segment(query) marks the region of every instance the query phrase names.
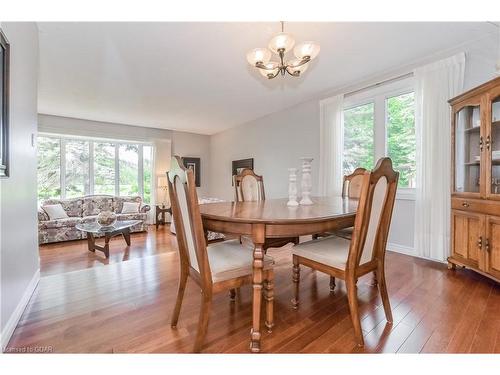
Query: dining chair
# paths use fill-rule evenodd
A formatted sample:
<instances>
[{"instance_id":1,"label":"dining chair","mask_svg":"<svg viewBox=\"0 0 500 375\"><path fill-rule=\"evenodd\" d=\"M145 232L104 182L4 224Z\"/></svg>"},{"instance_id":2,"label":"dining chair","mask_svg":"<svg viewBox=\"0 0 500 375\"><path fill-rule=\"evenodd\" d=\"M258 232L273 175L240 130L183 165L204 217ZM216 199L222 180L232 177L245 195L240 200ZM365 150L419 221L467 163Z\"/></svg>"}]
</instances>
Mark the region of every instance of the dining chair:
<instances>
[{"instance_id":1,"label":"dining chair","mask_svg":"<svg viewBox=\"0 0 500 375\"><path fill-rule=\"evenodd\" d=\"M293 281L295 285L292 303L294 308L298 308L299 298L300 264L327 274L334 280L338 278L345 280L346 285L349 308L356 338L358 345L363 346L364 342L361 328L357 297L357 281L359 277L371 272L375 272L378 281L378 285L387 321L392 324L392 315L385 278L384 266L387 238L391 220L399 175L392 167L392 162L390 158L382 158L371 172L365 171L362 176L359 201L351 240L336 236L331 236L310 241L294 246L292 250L293 258Z\"/></svg>"},{"instance_id":2,"label":"dining chair","mask_svg":"<svg viewBox=\"0 0 500 375\"><path fill-rule=\"evenodd\" d=\"M363 176L367 170L360 167L355 169L352 173L348 175L344 175L343 179L342 192L342 197L347 198L360 199L361 188ZM352 238L353 227L348 227L333 232L321 233L313 235L313 239L324 237L334 234L334 235L348 239Z\"/></svg>"},{"instance_id":3,"label":"dining chair","mask_svg":"<svg viewBox=\"0 0 500 375\"><path fill-rule=\"evenodd\" d=\"M233 175L233 183L235 191L235 202L256 201L261 201L265 200L265 193L263 177L254 173L254 171L248 168L244 168L239 175ZM285 237L283 238L266 238L263 249L266 253L268 248L272 247L276 247L276 248L284 246L289 243L299 244L299 237Z\"/></svg>"},{"instance_id":4,"label":"dining chair","mask_svg":"<svg viewBox=\"0 0 500 375\"><path fill-rule=\"evenodd\" d=\"M197 353L201 350L208 327L209 317L213 294L218 292L232 290L246 284L252 284L253 262L253 247L240 244L238 240L230 240L207 245L205 234L200 213L193 171L184 167L180 157L176 156L172 159L171 168L168 174L169 191L172 211L176 224L176 234L180 259L180 276L177 296L171 322L173 329L177 326L185 289L189 276L201 288L201 308L193 351ZM265 254L263 261L264 297L266 308L266 326L270 332L273 325L273 293L274 277L273 270L274 260Z\"/></svg>"}]
</instances>

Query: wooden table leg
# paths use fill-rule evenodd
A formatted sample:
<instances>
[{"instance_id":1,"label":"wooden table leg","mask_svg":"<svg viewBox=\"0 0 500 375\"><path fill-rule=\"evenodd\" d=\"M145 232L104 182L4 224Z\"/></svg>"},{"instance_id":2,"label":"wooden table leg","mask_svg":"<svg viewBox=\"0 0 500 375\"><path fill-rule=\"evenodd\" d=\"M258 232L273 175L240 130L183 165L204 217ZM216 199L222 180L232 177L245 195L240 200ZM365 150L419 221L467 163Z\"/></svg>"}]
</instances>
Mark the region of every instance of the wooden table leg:
<instances>
[{"instance_id":1,"label":"wooden table leg","mask_svg":"<svg viewBox=\"0 0 500 375\"><path fill-rule=\"evenodd\" d=\"M87 233L87 237L88 247L89 251L94 252L95 252L95 239L92 233L88 232Z\"/></svg>"},{"instance_id":2,"label":"wooden table leg","mask_svg":"<svg viewBox=\"0 0 500 375\"><path fill-rule=\"evenodd\" d=\"M122 234L126 242L127 246L129 246L131 245L130 236L130 230L129 228L125 228L122 232Z\"/></svg>"},{"instance_id":3,"label":"wooden table leg","mask_svg":"<svg viewBox=\"0 0 500 375\"><path fill-rule=\"evenodd\" d=\"M104 252L106 258L109 258L109 242L111 238L111 234L106 233L105 236L105 244L103 248L103 252Z\"/></svg>"},{"instance_id":4,"label":"wooden table leg","mask_svg":"<svg viewBox=\"0 0 500 375\"><path fill-rule=\"evenodd\" d=\"M255 352L260 352L260 341L261 339L260 324L262 297L263 279L263 264L264 252L263 245L265 241L265 225L261 224L256 224L252 226L252 239L254 243L253 259L253 323L251 333L250 351Z\"/></svg>"}]
</instances>

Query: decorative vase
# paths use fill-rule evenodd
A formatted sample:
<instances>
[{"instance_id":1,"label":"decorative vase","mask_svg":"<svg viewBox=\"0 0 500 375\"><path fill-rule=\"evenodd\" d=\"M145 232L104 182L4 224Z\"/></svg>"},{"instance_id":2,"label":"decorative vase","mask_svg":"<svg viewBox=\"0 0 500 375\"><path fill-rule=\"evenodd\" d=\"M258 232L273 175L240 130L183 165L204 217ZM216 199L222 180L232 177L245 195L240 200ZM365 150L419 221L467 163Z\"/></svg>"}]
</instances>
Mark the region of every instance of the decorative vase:
<instances>
[{"instance_id":1,"label":"decorative vase","mask_svg":"<svg viewBox=\"0 0 500 375\"><path fill-rule=\"evenodd\" d=\"M290 168L288 169L289 173L289 185L288 192L289 200L287 204L287 206L292 206L290 207L298 206L297 197L297 178L296 171L297 173L297 168Z\"/></svg>"},{"instance_id":2,"label":"decorative vase","mask_svg":"<svg viewBox=\"0 0 500 375\"><path fill-rule=\"evenodd\" d=\"M312 188L311 169L311 164L314 158L306 157L302 157L302 171L301 184L302 198L300 201L300 205L312 205L313 201L310 198Z\"/></svg>"},{"instance_id":3,"label":"decorative vase","mask_svg":"<svg viewBox=\"0 0 500 375\"><path fill-rule=\"evenodd\" d=\"M116 223L117 217L117 216L114 212L110 211L104 211L100 213L99 213L97 217L97 223L102 227L109 227Z\"/></svg>"}]
</instances>

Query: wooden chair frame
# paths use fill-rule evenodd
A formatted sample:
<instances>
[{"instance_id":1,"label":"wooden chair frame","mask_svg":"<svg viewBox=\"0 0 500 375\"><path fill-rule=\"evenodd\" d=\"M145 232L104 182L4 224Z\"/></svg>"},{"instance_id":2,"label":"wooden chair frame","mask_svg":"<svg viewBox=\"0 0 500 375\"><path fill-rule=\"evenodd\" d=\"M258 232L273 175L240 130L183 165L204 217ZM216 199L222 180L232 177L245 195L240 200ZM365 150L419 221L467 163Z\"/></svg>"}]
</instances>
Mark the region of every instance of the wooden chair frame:
<instances>
[{"instance_id":1,"label":"wooden chair frame","mask_svg":"<svg viewBox=\"0 0 500 375\"><path fill-rule=\"evenodd\" d=\"M249 168L244 168L240 174L233 176L233 183L235 191L235 202L241 201L245 201L243 193L241 190L241 184L244 178L248 176L252 177L256 180L259 187L259 193L261 200L265 200L265 191L264 187L263 176L255 174L253 170Z\"/></svg>"},{"instance_id":2,"label":"wooden chair frame","mask_svg":"<svg viewBox=\"0 0 500 375\"><path fill-rule=\"evenodd\" d=\"M344 175L343 180L342 193L342 197L356 198L360 198L357 196L353 196L349 194L350 182L351 184L352 180L358 176L363 175L367 172L367 169L360 167L355 169L352 173L348 175Z\"/></svg>"},{"instance_id":3,"label":"wooden chair frame","mask_svg":"<svg viewBox=\"0 0 500 375\"><path fill-rule=\"evenodd\" d=\"M184 167L180 157L176 156L172 159L171 169L168 173L168 181L170 198L173 216L176 223L176 234L180 258L180 276L177 297L171 321L171 325L174 329L177 325L188 276L201 288L201 307L196 338L193 351L197 352L201 351L208 327L209 317L213 294L222 291L232 290L246 284L252 284L253 278L251 273L247 275L218 282L213 282L207 251L206 233L203 228L198 202L193 171ZM176 183L177 178L182 183L188 202L188 210L197 262L199 271L192 267L187 243L186 231L180 207ZM266 303L266 326L270 332L273 326L274 275L273 269L264 270L264 299Z\"/></svg>"},{"instance_id":4,"label":"wooden chair frame","mask_svg":"<svg viewBox=\"0 0 500 375\"><path fill-rule=\"evenodd\" d=\"M384 265L387 240L397 188L399 173L393 170L391 158L381 158L372 172L366 171L363 176L362 190L355 221L353 235L350 245L348 258L345 270L326 265L298 255L293 255L293 281L295 285L292 303L294 308L298 308L299 298L300 265L304 265L327 274L331 276L330 287L334 286L336 277L346 281L347 294L350 312L356 338L358 345L363 346L364 342L361 328L357 297L357 281L359 277L371 272L375 272L387 321L392 324L393 319L386 285ZM388 185L376 234L371 260L361 265L360 261L367 234L370 218L375 187L379 179L385 177Z\"/></svg>"},{"instance_id":5,"label":"wooden chair frame","mask_svg":"<svg viewBox=\"0 0 500 375\"><path fill-rule=\"evenodd\" d=\"M263 176L255 174L253 170L248 168L244 168L240 174L233 176L233 183L235 190L235 200L236 202L240 201L241 196L241 201L245 201L243 193L241 190L241 183L245 177L250 176L256 179L259 187L259 195L261 198L261 200L265 200L265 192L264 185ZM263 249L266 253L268 248L274 247L278 248L284 246L289 243L298 244L300 239L297 237L286 237L284 238L266 238L265 242L263 246ZM240 240L241 243L241 237Z\"/></svg>"}]
</instances>

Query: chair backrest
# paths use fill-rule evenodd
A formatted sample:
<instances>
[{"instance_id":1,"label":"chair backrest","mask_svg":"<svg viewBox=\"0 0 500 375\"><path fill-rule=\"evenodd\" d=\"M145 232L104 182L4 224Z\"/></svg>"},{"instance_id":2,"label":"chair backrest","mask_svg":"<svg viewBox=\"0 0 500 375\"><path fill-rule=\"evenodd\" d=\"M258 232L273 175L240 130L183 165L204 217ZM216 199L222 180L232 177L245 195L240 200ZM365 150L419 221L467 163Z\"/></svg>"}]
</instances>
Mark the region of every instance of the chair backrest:
<instances>
[{"instance_id":1,"label":"chair backrest","mask_svg":"<svg viewBox=\"0 0 500 375\"><path fill-rule=\"evenodd\" d=\"M363 175L361 193L355 221L348 262L348 268L354 269L356 267L375 259L383 260L385 256L385 250L392 214L396 193L399 173L393 170L391 159L386 157L379 160L375 168L370 172L366 171Z\"/></svg>"},{"instance_id":2,"label":"chair backrest","mask_svg":"<svg viewBox=\"0 0 500 375\"><path fill-rule=\"evenodd\" d=\"M167 172L172 212L176 227L176 234L181 264L181 271L188 272L190 268L200 274L201 282L209 284L213 283L207 254L206 243L201 216L199 209L198 200L195 183L195 178L191 169L185 168L179 156L174 156L171 163L171 167L169 172Z\"/></svg>"},{"instance_id":3,"label":"chair backrest","mask_svg":"<svg viewBox=\"0 0 500 375\"><path fill-rule=\"evenodd\" d=\"M256 174L250 169L246 168L239 174L233 176L233 184L235 188L235 202L244 201L260 201L265 200L265 193L264 188L263 177Z\"/></svg>"},{"instance_id":4,"label":"chair backrest","mask_svg":"<svg viewBox=\"0 0 500 375\"><path fill-rule=\"evenodd\" d=\"M367 170L364 168L356 168L352 173L348 175L344 175L342 193L342 197L346 197L359 199L360 198L363 176Z\"/></svg>"}]
</instances>

